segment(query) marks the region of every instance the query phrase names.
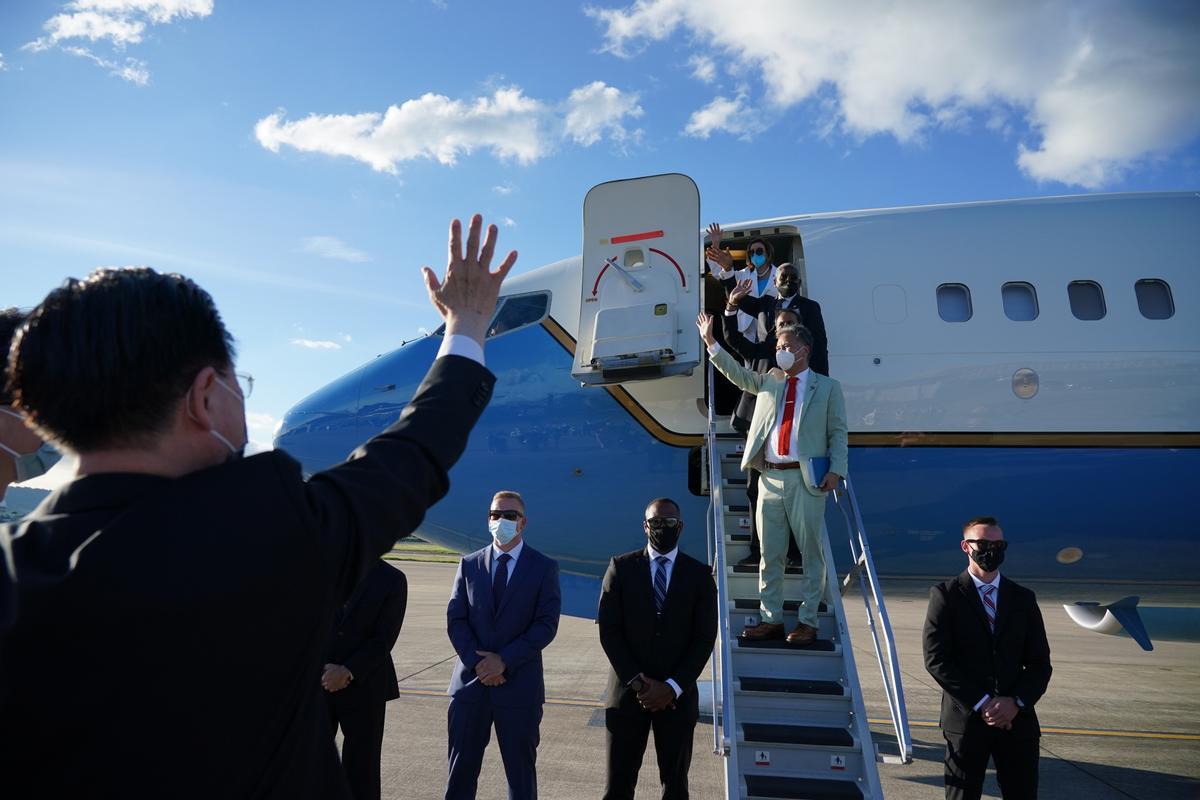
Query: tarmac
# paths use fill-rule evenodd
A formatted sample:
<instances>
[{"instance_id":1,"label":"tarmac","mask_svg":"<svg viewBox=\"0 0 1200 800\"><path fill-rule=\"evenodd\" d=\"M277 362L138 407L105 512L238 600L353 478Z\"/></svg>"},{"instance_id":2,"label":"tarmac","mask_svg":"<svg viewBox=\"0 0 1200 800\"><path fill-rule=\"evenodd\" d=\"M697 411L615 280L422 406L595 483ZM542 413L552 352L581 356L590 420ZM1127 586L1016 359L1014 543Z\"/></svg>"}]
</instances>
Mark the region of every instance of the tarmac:
<instances>
[{"instance_id":1,"label":"tarmac","mask_svg":"<svg viewBox=\"0 0 1200 800\"><path fill-rule=\"evenodd\" d=\"M1116 599L1122 587L1072 588L1070 598L1030 582L1038 593L1052 651L1054 672L1049 691L1036 708L1043 727L1040 798L1102 800L1197 800L1200 790L1200 645L1163 642L1147 654L1130 639L1097 635L1074 625L1060 606L1065 599ZM383 798L441 798L445 783L447 686L455 657L445 633L445 608L455 571L454 564L391 562L405 572L409 586L408 610L402 632L393 653L402 697L388 704L382 762ZM602 797L606 759L603 703L608 666L593 621L563 616L556 640L544 651L547 696L538 757L539 795L543 798L573 800ZM920 644L929 582L902 581L884 586L901 665L914 751L910 765L879 764L884 796L898 800L943 797L942 770L943 741L937 723L941 691L924 670ZM854 589L845 596L852 638L876 745L883 753L896 753L896 741L888 716L860 597ZM691 796L700 800L724 799L724 758L713 754L713 725L703 718L696 731L690 778ZM507 798L502 764L494 741L489 747L480 776L479 800ZM651 740L639 781L637 800L661 797ZM991 772L983 796L1000 798Z\"/></svg>"}]
</instances>

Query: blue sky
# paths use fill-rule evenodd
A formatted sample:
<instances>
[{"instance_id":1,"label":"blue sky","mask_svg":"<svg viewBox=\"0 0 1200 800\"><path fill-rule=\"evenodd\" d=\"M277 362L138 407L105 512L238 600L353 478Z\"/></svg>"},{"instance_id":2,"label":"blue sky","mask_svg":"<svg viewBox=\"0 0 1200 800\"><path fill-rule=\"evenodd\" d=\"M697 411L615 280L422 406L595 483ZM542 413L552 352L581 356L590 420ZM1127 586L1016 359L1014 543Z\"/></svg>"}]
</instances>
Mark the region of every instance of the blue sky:
<instances>
[{"instance_id":1,"label":"blue sky","mask_svg":"<svg viewBox=\"0 0 1200 800\"><path fill-rule=\"evenodd\" d=\"M190 275L213 294L240 346L240 366L258 379L249 406L253 440L266 442L275 421L302 395L437 323L418 278L421 263L443 266L446 221L478 210L502 226L501 246L520 249L518 272L578 252L582 196L591 185L615 178L674 171L690 174L701 187L704 219L735 220L802 212L1096 191L1191 189L1200 185L1200 10L1189 2L845 3L691 0L598 1L588 6L546 2L234 2L226 0L63 0L0 4L0 305L31 306L60 281L100 265L145 264Z\"/></svg>"}]
</instances>

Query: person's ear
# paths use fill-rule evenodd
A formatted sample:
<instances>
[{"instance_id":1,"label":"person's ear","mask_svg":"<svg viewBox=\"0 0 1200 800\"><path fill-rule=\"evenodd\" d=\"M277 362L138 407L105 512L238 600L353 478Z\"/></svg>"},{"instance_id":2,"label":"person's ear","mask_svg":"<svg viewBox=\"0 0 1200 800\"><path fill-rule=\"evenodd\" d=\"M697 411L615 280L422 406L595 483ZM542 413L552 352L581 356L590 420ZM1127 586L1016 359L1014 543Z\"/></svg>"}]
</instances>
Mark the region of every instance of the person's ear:
<instances>
[{"instance_id":1,"label":"person's ear","mask_svg":"<svg viewBox=\"0 0 1200 800\"><path fill-rule=\"evenodd\" d=\"M216 385L217 373L213 367L209 366L199 371L186 392L184 400L187 417L204 431L212 430L215 426L210 409L210 395Z\"/></svg>"},{"instance_id":2,"label":"person's ear","mask_svg":"<svg viewBox=\"0 0 1200 800\"><path fill-rule=\"evenodd\" d=\"M517 527L517 532L522 533L526 526L528 519L523 512L521 518L518 522Z\"/></svg>"}]
</instances>

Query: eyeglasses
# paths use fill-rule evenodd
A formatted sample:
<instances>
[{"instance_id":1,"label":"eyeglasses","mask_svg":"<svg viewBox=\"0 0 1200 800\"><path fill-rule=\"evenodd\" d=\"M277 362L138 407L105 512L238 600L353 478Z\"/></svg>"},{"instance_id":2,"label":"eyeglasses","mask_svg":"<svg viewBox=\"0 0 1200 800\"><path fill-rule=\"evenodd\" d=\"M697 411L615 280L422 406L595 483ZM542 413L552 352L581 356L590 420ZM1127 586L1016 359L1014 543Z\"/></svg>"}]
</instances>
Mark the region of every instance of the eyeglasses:
<instances>
[{"instance_id":1,"label":"eyeglasses","mask_svg":"<svg viewBox=\"0 0 1200 800\"><path fill-rule=\"evenodd\" d=\"M765 255L766 251L765 248L759 247L755 247L750 250L751 255Z\"/></svg>"},{"instance_id":2,"label":"eyeglasses","mask_svg":"<svg viewBox=\"0 0 1200 800\"><path fill-rule=\"evenodd\" d=\"M513 510L489 510L488 515L489 520L497 520L502 518L511 521L519 521L524 516L520 512Z\"/></svg>"},{"instance_id":3,"label":"eyeglasses","mask_svg":"<svg viewBox=\"0 0 1200 800\"><path fill-rule=\"evenodd\" d=\"M987 550L997 550L1002 551L1007 548L1007 541L1003 540L971 539L963 539L969 544L974 545L976 550L980 551Z\"/></svg>"},{"instance_id":4,"label":"eyeglasses","mask_svg":"<svg viewBox=\"0 0 1200 800\"><path fill-rule=\"evenodd\" d=\"M677 528L680 524L680 520L675 517L656 517L645 520L645 524L652 530L671 529Z\"/></svg>"},{"instance_id":5,"label":"eyeglasses","mask_svg":"<svg viewBox=\"0 0 1200 800\"><path fill-rule=\"evenodd\" d=\"M249 398L253 391L254 383L254 379L249 373L235 373L239 389L241 391L243 398Z\"/></svg>"}]
</instances>

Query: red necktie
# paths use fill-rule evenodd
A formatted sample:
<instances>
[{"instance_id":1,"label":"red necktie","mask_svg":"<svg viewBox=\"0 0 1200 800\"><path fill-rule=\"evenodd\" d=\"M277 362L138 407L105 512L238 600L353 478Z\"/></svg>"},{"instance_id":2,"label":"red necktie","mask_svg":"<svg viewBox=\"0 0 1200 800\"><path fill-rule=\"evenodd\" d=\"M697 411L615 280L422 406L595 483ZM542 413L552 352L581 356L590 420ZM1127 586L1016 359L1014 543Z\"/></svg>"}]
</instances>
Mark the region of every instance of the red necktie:
<instances>
[{"instance_id":1,"label":"red necktie","mask_svg":"<svg viewBox=\"0 0 1200 800\"><path fill-rule=\"evenodd\" d=\"M780 456L790 455L790 442L794 416L796 389L798 380L797 376L788 378L783 409L783 417L780 424L777 451Z\"/></svg>"}]
</instances>

